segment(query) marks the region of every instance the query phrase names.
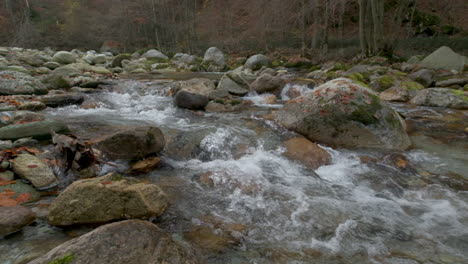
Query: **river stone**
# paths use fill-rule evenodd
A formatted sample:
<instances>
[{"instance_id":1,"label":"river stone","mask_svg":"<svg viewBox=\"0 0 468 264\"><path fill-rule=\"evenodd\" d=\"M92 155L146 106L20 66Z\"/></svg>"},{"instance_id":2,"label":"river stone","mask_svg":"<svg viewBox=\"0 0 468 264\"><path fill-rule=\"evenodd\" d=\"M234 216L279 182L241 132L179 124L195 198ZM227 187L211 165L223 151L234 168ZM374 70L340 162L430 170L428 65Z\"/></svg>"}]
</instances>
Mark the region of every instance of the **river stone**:
<instances>
[{"instance_id":1,"label":"river stone","mask_svg":"<svg viewBox=\"0 0 468 264\"><path fill-rule=\"evenodd\" d=\"M329 165L331 162L331 157L329 153L316 144L306 139L307 138L297 137L298 138L293 138L283 143L286 149L285 155L289 158L293 160L297 160L305 165L310 168L315 169L323 165Z\"/></svg>"},{"instance_id":2,"label":"river stone","mask_svg":"<svg viewBox=\"0 0 468 264\"><path fill-rule=\"evenodd\" d=\"M305 136L310 140L334 146L351 147L364 147L403 150L409 147L411 143L405 129L404 120L388 105L379 99L378 95L371 90L345 78L340 78L325 83L314 90L286 103L284 108L275 113L275 121L287 128Z\"/></svg>"},{"instance_id":3,"label":"river stone","mask_svg":"<svg viewBox=\"0 0 468 264\"><path fill-rule=\"evenodd\" d=\"M270 93L279 94L281 93L280 89L284 86L284 81L279 77L273 76L267 73L264 73L256 79L251 85L251 90L253 90L258 93Z\"/></svg>"},{"instance_id":4,"label":"river stone","mask_svg":"<svg viewBox=\"0 0 468 264\"><path fill-rule=\"evenodd\" d=\"M453 79L441 80L436 82L435 86L438 87L444 87L459 86L463 86L468 83L468 79L462 78L451 78Z\"/></svg>"},{"instance_id":5,"label":"river stone","mask_svg":"<svg viewBox=\"0 0 468 264\"><path fill-rule=\"evenodd\" d=\"M439 107L451 108L458 109L468 109L468 92L465 92L457 90L444 88L427 88L429 89L422 90L417 93L415 97L413 97L410 103L416 105Z\"/></svg>"},{"instance_id":6,"label":"river stone","mask_svg":"<svg viewBox=\"0 0 468 264\"><path fill-rule=\"evenodd\" d=\"M381 100L396 102L406 102L416 95L417 91L405 89L404 87L400 86L394 86L380 93L379 96Z\"/></svg>"},{"instance_id":7,"label":"river stone","mask_svg":"<svg viewBox=\"0 0 468 264\"><path fill-rule=\"evenodd\" d=\"M221 50L215 47L211 47L205 52L204 57L202 64L206 67L208 71L220 71L226 66L225 57L225 56Z\"/></svg>"},{"instance_id":8,"label":"river stone","mask_svg":"<svg viewBox=\"0 0 468 264\"><path fill-rule=\"evenodd\" d=\"M84 96L79 94L57 94L53 95L50 95L44 96L40 99L42 103L43 103L47 106L54 108L70 105L79 105L83 103L84 101Z\"/></svg>"},{"instance_id":9,"label":"river stone","mask_svg":"<svg viewBox=\"0 0 468 264\"><path fill-rule=\"evenodd\" d=\"M13 233L30 224L35 221L36 217L32 210L26 207L17 205L18 206L4 207L0 207L0 237Z\"/></svg>"},{"instance_id":10,"label":"river stone","mask_svg":"<svg viewBox=\"0 0 468 264\"><path fill-rule=\"evenodd\" d=\"M139 127L123 131L98 139L94 146L101 151L107 157L113 159L136 160L145 158L153 154L157 154L162 151L165 145L165 139L160 129L156 127Z\"/></svg>"},{"instance_id":11,"label":"river stone","mask_svg":"<svg viewBox=\"0 0 468 264\"><path fill-rule=\"evenodd\" d=\"M38 101L29 101L31 102L26 102L21 104L16 108L19 110L36 111L41 111L45 109L46 109L47 106L43 103Z\"/></svg>"},{"instance_id":12,"label":"river stone","mask_svg":"<svg viewBox=\"0 0 468 264\"><path fill-rule=\"evenodd\" d=\"M19 154L12 162L13 170L18 176L31 182L33 186L39 189L46 189L53 186L57 185L58 181L54 173L50 167L44 163L37 157L33 155L29 154Z\"/></svg>"},{"instance_id":13,"label":"river stone","mask_svg":"<svg viewBox=\"0 0 468 264\"><path fill-rule=\"evenodd\" d=\"M140 220L127 220L101 226L93 231L60 245L53 249L43 256L30 262L29 264L45 264L58 263L83 264L87 263L104 264L194 264L199 263L196 257L190 252L172 240L169 235L165 233L154 224Z\"/></svg>"},{"instance_id":14,"label":"river stone","mask_svg":"<svg viewBox=\"0 0 468 264\"><path fill-rule=\"evenodd\" d=\"M168 200L165 193L156 185L143 183L135 179L123 177L117 174L112 173L101 177L76 181L69 186L54 200L49 209L49 214L48 219L50 224L58 226L65 226L79 224L104 223L120 219L135 219L155 217L161 215L166 209L168 205Z\"/></svg>"},{"instance_id":15,"label":"river stone","mask_svg":"<svg viewBox=\"0 0 468 264\"><path fill-rule=\"evenodd\" d=\"M206 79L198 78L196 79L190 79L192 80L178 82L174 90L175 95L174 102L178 107L187 109L196 110L203 110L209 101L209 95L215 90L215 86L212 80Z\"/></svg>"},{"instance_id":16,"label":"river stone","mask_svg":"<svg viewBox=\"0 0 468 264\"><path fill-rule=\"evenodd\" d=\"M434 69L443 69L450 70L463 71L465 64L468 64L468 61L466 57L456 53L448 47L443 46L438 49L429 55L420 62L420 65L427 68Z\"/></svg>"},{"instance_id":17,"label":"river stone","mask_svg":"<svg viewBox=\"0 0 468 264\"><path fill-rule=\"evenodd\" d=\"M231 79L228 75L224 75L219 82L217 88L217 90L226 91L233 95L244 96L250 91L244 87Z\"/></svg>"},{"instance_id":18,"label":"river stone","mask_svg":"<svg viewBox=\"0 0 468 264\"><path fill-rule=\"evenodd\" d=\"M42 65L51 70L53 70L61 66L59 63L53 61L49 61L49 62L44 63L44 65Z\"/></svg>"},{"instance_id":19,"label":"river stone","mask_svg":"<svg viewBox=\"0 0 468 264\"><path fill-rule=\"evenodd\" d=\"M144 58L151 59L155 60L154 59L162 61L167 61L169 58L161 52L157 50L153 49L151 49L147 51L141 56Z\"/></svg>"},{"instance_id":20,"label":"river stone","mask_svg":"<svg viewBox=\"0 0 468 264\"><path fill-rule=\"evenodd\" d=\"M64 51L59 51L53 56L53 60L59 63L64 64L70 64L76 62L76 56L70 52Z\"/></svg>"},{"instance_id":21,"label":"river stone","mask_svg":"<svg viewBox=\"0 0 468 264\"><path fill-rule=\"evenodd\" d=\"M15 140L17 139L31 137L35 139L46 139L51 138L51 130L57 133L64 133L69 132L68 127L64 124L60 122L51 120L47 120L45 121L41 121L15 125L11 125L4 127L0 128L0 140Z\"/></svg>"},{"instance_id":22,"label":"river stone","mask_svg":"<svg viewBox=\"0 0 468 264\"><path fill-rule=\"evenodd\" d=\"M54 90L59 89L66 89L71 87L70 80L67 78L61 75L54 74L50 74L42 78L42 83L44 83L48 89Z\"/></svg>"},{"instance_id":23,"label":"river stone","mask_svg":"<svg viewBox=\"0 0 468 264\"><path fill-rule=\"evenodd\" d=\"M433 81L434 75L434 71L426 69L422 69L420 70L409 75L408 74L408 78L421 84L425 87L429 87L433 84L434 80Z\"/></svg>"},{"instance_id":24,"label":"river stone","mask_svg":"<svg viewBox=\"0 0 468 264\"><path fill-rule=\"evenodd\" d=\"M3 171L5 172L0 172L0 181L10 181L14 180L14 173L11 171Z\"/></svg>"},{"instance_id":25,"label":"river stone","mask_svg":"<svg viewBox=\"0 0 468 264\"><path fill-rule=\"evenodd\" d=\"M25 194L29 197L29 199L21 203L26 203L35 202L39 200L40 198L40 194L30 185L23 182L19 180L18 180L13 183L6 185L0 186L0 193L6 190L10 190L14 192L15 194L10 198L15 199L20 195Z\"/></svg>"},{"instance_id":26,"label":"river stone","mask_svg":"<svg viewBox=\"0 0 468 264\"><path fill-rule=\"evenodd\" d=\"M111 66L115 68L116 67L122 67L122 61L125 60L131 60L131 54L123 53L114 57L114 59L112 61Z\"/></svg>"},{"instance_id":27,"label":"river stone","mask_svg":"<svg viewBox=\"0 0 468 264\"><path fill-rule=\"evenodd\" d=\"M174 102L176 106L181 108L193 110L204 110L205 106L209 103L209 99L208 96L192 93L185 91L182 90L177 93L174 99Z\"/></svg>"},{"instance_id":28,"label":"river stone","mask_svg":"<svg viewBox=\"0 0 468 264\"><path fill-rule=\"evenodd\" d=\"M267 56L260 54L256 54L258 55L254 55L249 58L248 59L244 65L245 68L249 68L253 70L259 70L263 66L268 67L270 64L270 60Z\"/></svg>"},{"instance_id":29,"label":"river stone","mask_svg":"<svg viewBox=\"0 0 468 264\"><path fill-rule=\"evenodd\" d=\"M35 94L39 95L48 93L47 87L37 79L27 74L21 72L11 71L0 71L0 95L30 95Z\"/></svg>"}]
</instances>

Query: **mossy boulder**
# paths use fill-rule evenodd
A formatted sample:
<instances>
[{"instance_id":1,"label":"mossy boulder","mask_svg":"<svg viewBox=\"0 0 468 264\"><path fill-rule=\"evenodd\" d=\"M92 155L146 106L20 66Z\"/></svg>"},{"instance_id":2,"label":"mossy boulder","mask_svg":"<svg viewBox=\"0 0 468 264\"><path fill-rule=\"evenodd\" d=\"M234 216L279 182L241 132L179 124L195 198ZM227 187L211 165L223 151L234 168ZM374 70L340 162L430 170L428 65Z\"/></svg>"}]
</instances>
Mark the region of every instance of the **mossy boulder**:
<instances>
[{"instance_id":1,"label":"mossy boulder","mask_svg":"<svg viewBox=\"0 0 468 264\"><path fill-rule=\"evenodd\" d=\"M115 68L116 67L122 67L122 61L125 60L130 60L131 58L131 54L126 53L122 53L114 57L114 59L112 61L111 66Z\"/></svg>"},{"instance_id":2,"label":"mossy boulder","mask_svg":"<svg viewBox=\"0 0 468 264\"><path fill-rule=\"evenodd\" d=\"M109 174L101 177L76 181L64 190L52 203L49 210L48 220L52 225L63 226L78 224L105 223L113 220L124 219L145 219L161 215L166 209L168 205L168 200L165 194L157 185L144 183L132 178L128 178L115 174Z\"/></svg>"},{"instance_id":3,"label":"mossy boulder","mask_svg":"<svg viewBox=\"0 0 468 264\"><path fill-rule=\"evenodd\" d=\"M49 93L47 87L39 80L25 73L14 71L0 71L0 95L30 95L35 94L40 95Z\"/></svg>"},{"instance_id":4,"label":"mossy boulder","mask_svg":"<svg viewBox=\"0 0 468 264\"><path fill-rule=\"evenodd\" d=\"M370 86L374 91L380 92L384 91L393 86L395 86L397 79L394 75L383 75L385 76L380 76L371 81Z\"/></svg>"},{"instance_id":5,"label":"mossy boulder","mask_svg":"<svg viewBox=\"0 0 468 264\"><path fill-rule=\"evenodd\" d=\"M335 146L352 147L364 147L402 150L408 148L411 143L405 129L405 125L401 117L384 102L380 100L376 93L347 78L339 78L326 83L320 86L313 91L288 102L283 109L275 113L275 120L285 127L301 134L313 141Z\"/></svg>"},{"instance_id":6,"label":"mossy boulder","mask_svg":"<svg viewBox=\"0 0 468 264\"><path fill-rule=\"evenodd\" d=\"M199 263L194 253L172 240L171 236L163 231L155 225L149 222L140 220L127 220L105 225L99 227L88 233L73 239L53 249L41 257L29 262L29 264L82 264L86 263L107 264L154 264L161 263L168 264L194 264Z\"/></svg>"}]
</instances>

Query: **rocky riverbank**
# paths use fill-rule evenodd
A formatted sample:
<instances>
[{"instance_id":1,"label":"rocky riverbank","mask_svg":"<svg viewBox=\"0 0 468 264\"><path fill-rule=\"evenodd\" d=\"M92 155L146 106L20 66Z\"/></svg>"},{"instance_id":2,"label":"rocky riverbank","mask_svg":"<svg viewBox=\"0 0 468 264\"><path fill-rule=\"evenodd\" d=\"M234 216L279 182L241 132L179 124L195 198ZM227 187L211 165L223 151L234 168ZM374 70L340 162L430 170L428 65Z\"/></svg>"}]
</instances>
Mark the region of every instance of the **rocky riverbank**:
<instances>
[{"instance_id":1,"label":"rocky riverbank","mask_svg":"<svg viewBox=\"0 0 468 264\"><path fill-rule=\"evenodd\" d=\"M366 245L366 253L326 250L319 246L292 248L293 243L304 242L297 233L288 246L278 250L276 244L262 243L260 250L254 241L262 241L256 222L267 222L268 214L250 219L258 208L252 205L244 212L251 221L236 222L222 216L223 211L204 204L214 197L203 197L204 210L194 209L202 215L188 217L176 209L189 203L181 188L201 188L204 192L229 192L231 206L262 194L278 206L279 219L285 217L291 226L311 225L310 235L315 240L339 232L340 225L360 218L343 210L336 218L337 225L324 223L337 211L297 208L292 214L281 201L294 192L287 177L299 177L310 190L303 190L301 199L313 204L311 197L324 195L314 187L325 183L307 182L316 178L333 182L326 169L337 165L337 150L353 152L354 158L345 161L368 169L373 178L356 180L359 188L371 181L372 196L387 200L407 199L410 192L440 186L465 203L468 180L466 173L468 124L468 59L444 47L424 58L414 57L408 61L395 63L379 56L352 63L335 62L313 65L307 60L282 61L259 54L246 58L230 58L217 48L209 48L203 58L180 53L171 58L156 50L149 50L141 54L118 54L74 51L32 50L16 48L0 48L0 236L4 236L3 248L14 240L27 243L20 235L38 227L60 234L57 242L28 254L14 257L6 252L7 263L229 263L253 258L262 263L312 263L375 263L400 263L393 259L405 259L406 263L463 263L468 257L455 246L439 255L422 256L414 252L399 254L398 246L389 246L390 253L371 253ZM449 171L432 170L411 159L413 151L426 151L455 163ZM276 178L265 187L264 182L241 177L252 173ZM88 119L87 113L101 110L107 115L98 120ZM143 79L128 96L131 79ZM247 255L223 259L224 254L242 251ZM400 241L420 242L410 234L404 234ZM286 236L287 230L273 230L275 236ZM251 167L259 152L266 155ZM66 235L68 230L78 230L81 235ZM383 232L375 238L393 240ZM189 175L189 185L178 182L188 180L178 173ZM261 167L270 162L277 171ZM118 107L112 97L124 98ZM329 192L340 192L335 186L327 186ZM404 217L423 217L414 211ZM77 115L72 117L61 111L76 111ZM121 117L137 111L123 122ZM435 240L433 248L439 250L439 240ZM450 149L451 154L441 151L444 147ZM282 220L277 225L288 228ZM303 219L315 218L312 224ZM156 118L162 112L165 120ZM215 162L225 162L218 168ZM273 186L283 181L281 188ZM349 253L350 262L344 258Z\"/></svg>"}]
</instances>

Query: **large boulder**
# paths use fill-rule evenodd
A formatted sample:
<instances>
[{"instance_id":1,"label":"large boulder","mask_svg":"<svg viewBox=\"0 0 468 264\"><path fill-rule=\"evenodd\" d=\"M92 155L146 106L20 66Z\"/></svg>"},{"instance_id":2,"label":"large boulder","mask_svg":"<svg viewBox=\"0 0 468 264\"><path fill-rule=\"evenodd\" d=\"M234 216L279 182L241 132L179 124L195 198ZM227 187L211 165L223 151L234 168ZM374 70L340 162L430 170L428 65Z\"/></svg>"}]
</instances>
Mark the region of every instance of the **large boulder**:
<instances>
[{"instance_id":1,"label":"large boulder","mask_svg":"<svg viewBox=\"0 0 468 264\"><path fill-rule=\"evenodd\" d=\"M247 87L242 84L236 82L232 79L231 79L229 75L225 74L218 83L217 90L223 91L227 91L230 94L235 95L242 96L246 95L249 91L248 87Z\"/></svg>"},{"instance_id":2,"label":"large boulder","mask_svg":"<svg viewBox=\"0 0 468 264\"><path fill-rule=\"evenodd\" d=\"M215 90L215 86L212 80L206 79L190 79L192 80L178 82L174 91L175 97L174 102L178 107L193 110L203 110L209 101L209 95Z\"/></svg>"},{"instance_id":3,"label":"large boulder","mask_svg":"<svg viewBox=\"0 0 468 264\"><path fill-rule=\"evenodd\" d=\"M67 89L71 87L71 85L70 81L67 77L60 75L54 74L50 74L43 77L42 78L42 83L44 83L48 89L54 90L59 89Z\"/></svg>"},{"instance_id":4,"label":"large boulder","mask_svg":"<svg viewBox=\"0 0 468 264\"><path fill-rule=\"evenodd\" d=\"M165 145L165 139L160 129L156 127L139 127L126 130L107 136L105 136L97 140L94 147L100 150L107 157L111 159L138 160L152 155L157 154L162 151Z\"/></svg>"},{"instance_id":5,"label":"large boulder","mask_svg":"<svg viewBox=\"0 0 468 264\"><path fill-rule=\"evenodd\" d=\"M429 87L433 84L434 80L434 71L427 69L422 69L420 70L409 75L408 74L408 78L421 84L425 87Z\"/></svg>"},{"instance_id":6,"label":"large boulder","mask_svg":"<svg viewBox=\"0 0 468 264\"><path fill-rule=\"evenodd\" d=\"M91 263L108 264L193 264L198 263L195 257L189 252L172 240L169 235L165 233L154 224L140 220L128 220L102 226L96 229L91 232L60 245L41 257L28 263L31 264L71 263L80 264Z\"/></svg>"},{"instance_id":7,"label":"large boulder","mask_svg":"<svg viewBox=\"0 0 468 264\"><path fill-rule=\"evenodd\" d=\"M19 154L12 162L13 170L18 176L31 182L33 186L39 189L46 189L57 185L58 181L54 173L50 167L44 163L37 157L33 155L29 154Z\"/></svg>"},{"instance_id":8,"label":"large boulder","mask_svg":"<svg viewBox=\"0 0 468 264\"><path fill-rule=\"evenodd\" d=\"M151 49L147 51L141 56L144 58L149 59L162 61L164 62L168 60L169 58L161 52L155 49Z\"/></svg>"},{"instance_id":9,"label":"large boulder","mask_svg":"<svg viewBox=\"0 0 468 264\"><path fill-rule=\"evenodd\" d=\"M258 70L264 66L267 67L270 65L270 59L266 56L261 54L257 54L252 56L245 62L244 67L247 68L254 70Z\"/></svg>"},{"instance_id":10,"label":"large boulder","mask_svg":"<svg viewBox=\"0 0 468 264\"><path fill-rule=\"evenodd\" d=\"M40 95L49 93L47 87L37 79L27 74L21 72L13 71L0 71L0 95L27 95L36 94Z\"/></svg>"},{"instance_id":11,"label":"large boulder","mask_svg":"<svg viewBox=\"0 0 468 264\"><path fill-rule=\"evenodd\" d=\"M34 222L36 217L32 210L26 207L20 206L18 205L16 206L0 207L0 237L13 233L30 224Z\"/></svg>"},{"instance_id":12,"label":"large boulder","mask_svg":"<svg viewBox=\"0 0 468 264\"><path fill-rule=\"evenodd\" d=\"M0 128L0 140L15 140L17 139L31 137L35 139L44 139L51 138L51 131L58 133L65 133L69 132L69 128L64 124L60 122L51 120L44 121L40 121L27 123L23 124L11 125L4 127Z\"/></svg>"},{"instance_id":13,"label":"large boulder","mask_svg":"<svg viewBox=\"0 0 468 264\"><path fill-rule=\"evenodd\" d=\"M59 51L53 56L53 60L56 62L63 64L68 64L75 63L77 58L76 57L73 53L65 51Z\"/></svg>"},{"instance_id":14,"label":"large boulder","mask_svg":"<svg viewBox=\"0 0 468 264\"><path fill-rule=\"evenodd\" d=\"M165 194L157 185L144 183L132 178L123 177L117 174L109 174L101 177L76 181L69 186L54 200L49 209L48 220L50 224L60 226L65 226L77 224L85 224L104 223L120 219L146 219L161 215L166 209L168 205L168 200Z\"/></svg>"},{"instance_id":15,"label":"large boulder","mask_svg":"<svg viewBox=\"0 0 468 264\"><path fill-rule=\"evenodd\" d=\"M403 150L409 147L411 143L405 129L404 120L388 105L379 99L378 95L373 91L345 78L340 78L328 82L294 100L289 101L282 110L275 113L275 120L282 125L305 136L310 140L334 146L379 148Z\"/></svg>"},{"instance_id":16,"label":"large boulder","mask_svg":"<svg viewBox=\"0 0 468 264\"><path fill-rule=\"evenodd\" d=\"M205 53L204 58L202 64L208 71L220 71L226 66L225 57L225 56L222 51L215 47L210 47Z\"/></svg>"},{"instance_id":17,"label":"large boulder","mask_svg":"<svg viewBox=\"0 0 468 264\"><path fill-rule=\"evenodd\" d=\"M458 109L468 109L468 92L444 88L427 88L429 89L422 90L417 93L416 96L411 99L410 103L417 105L429 106L436 107L442 107Z\"/></svg>"},{"instance_id":18,"label":"large boulder","mask_svg":"<svg viewBox=\"0 0 468 264\"><path fill-rule=\"evenodd\" d=\"M466 57L456 53L448 47L443 46L438 49L429 55L420 62L421 66L432 69L443 69L450 70L463 71L465 64L468 64L468 61Z\"/></svg>"}]
</instances>

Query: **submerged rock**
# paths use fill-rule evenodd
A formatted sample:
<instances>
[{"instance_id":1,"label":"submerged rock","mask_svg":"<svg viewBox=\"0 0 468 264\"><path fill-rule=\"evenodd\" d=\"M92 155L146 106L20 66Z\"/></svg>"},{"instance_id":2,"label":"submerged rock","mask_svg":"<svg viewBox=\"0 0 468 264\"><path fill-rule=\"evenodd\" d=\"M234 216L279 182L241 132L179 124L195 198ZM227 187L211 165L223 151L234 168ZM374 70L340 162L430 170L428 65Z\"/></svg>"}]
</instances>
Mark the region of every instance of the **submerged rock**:
<instances>
[{"instance_id":1,"label":"submerged rock","mask_svg":"<svg viewBox=\"0 0 468 264\"><path fill-rule=\"evenodd\" d=\"M29 263L30 264L71 263L128 264L193 264L198 263L196 257L172 240L169 235L165 233L155 225L145 221L137 220L128 220L102 226L84 235L69 241L55 248L43 256Z\"/></svg>"},{"instance_id":2,"label":"submerged rock","mask_svg":"<svg viewBox=\"0 0 468 264\"><path fill-rule=\"evenodd\" d=\"M365 147L391 149L407 149L411 143L405 129L404 121L391 107L379 99L378 95L372 91L346 78L339 78L326 83L320 86L313 91L288 102L283 109L275 113L275 120L280 124L307 137L311 140L335 146L352 147Z\"/></svg>"},{"instance_id":3,"label":"submerged rock","mask_svg":"<svg viewBox=\"0 0 468 264\"><path fill-rule=\"evenodd\" d=\"M168 205L168 200L164 192L156 185L143 183L131 178L123 177L117 174L110 174L97 178L81 180L74 182L61 193L51 205L48 220L52 225L63 226L78 224L104 223L120 219L135 219L155 217L160 215L164 212Z\"/></svg>"},{"instance_id":4,"label":"submerged rock","mask_svg":"<svg viewBox=\"0 0 468 264\"><path fill-rule=\"evenodd\" d=\"M468 109L468 92L444 88L429 88L418 92L414 98L409 102L416 105L430 106L435 107L442 107L458 109Z\"/></svg>"},{"instance_id":5,"label":"submerged rock","mask_svg":"<svg viewBox=\"0 0 468 264\"><path fill-rule=\"evenodd\" d=\"M51 138L51 130L57 133L64 133L69 132L69 128L64 124L60 122L51 120L47 120L45 121L41 121L15 125L11 125L4 127L0 128L0 140L15 140L17 139L31 137L35 139L44 139Z\"/></svg>"},{"instance_id":6,"label":"submerged rock","mask_svg":"<svg viewBox=\"0 0 468 264\"><path fill-rule=\"evenodd\" d=\"M19 154L12 162L13 170L18 176L31 182L33 186L39 189L43 189L47 188L52 187L58 184L58 180L50 167L44 163L37 157L33 155L29 154Z\"/></svg>"},{"instance_id":7,"label":"submerged rock","mask_svg":"<svg viewBox=\"0 0 468 264\"><path fill-rule=\"evenodd\" d=\"M296 137L298 138L293 138L283 143L286 148L285 154L288 158L299 161L305 165L310 168L315 169L323 165L329 165L331 162L331 157L329 153L316 144L306 139L301 137Z\"/></svg>"},{"instance_id":8,"label":"submerged rock","mask_svg":"<svg viewBox=\"0 0 468 264\"><path fill-rule=\"evenodd\" d=\"M105 156L112 159L136 160L145 158L153 154L157 154L162 151L165 145L165 139L160 129L156 127L139 127L123 131L98 139L94 146L101 151L102 151Z\"/></svg>"},{"instance_id":9,"label":"submerged rock","mask_svg":"<svg viewBox=\"0 0 468 264\"><path fill-rule=\"evenodd\" d=\"M12 183L6 185L0 186L0 193L8 191L14 192L14 194L9 198L13 199L17 199L18 197L23 198L25 198L18 202L20 204L39 201L38 200L40 199L40 194L30 185L18 180Z\"/></svg>"},{"instance_id":10,"label":"submerged rock","mask_svg":"<svg viewBox=\"0 0 468 264\"><path fill-rule=\"evenodd\" d=\"M36 217L32 210L26 207L22 206L12 206L8 207L0 207L0 237L13 233L30 224L35 221Z\"/></svg>"},{"instance_id":11,"label":"submerged rock","mask_svg":"<svg viewBox=\"0 0 468 264\"><path fill-rule=\"evenodd\" d=\"M40 95L49 93L46 86L37 79L27 74L21 72L13 71L0 71L0 95L30 95L35 94Z\"/></svg>"}]
</instances>

